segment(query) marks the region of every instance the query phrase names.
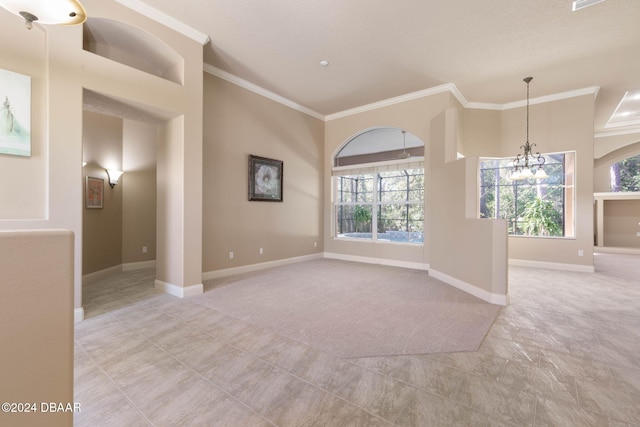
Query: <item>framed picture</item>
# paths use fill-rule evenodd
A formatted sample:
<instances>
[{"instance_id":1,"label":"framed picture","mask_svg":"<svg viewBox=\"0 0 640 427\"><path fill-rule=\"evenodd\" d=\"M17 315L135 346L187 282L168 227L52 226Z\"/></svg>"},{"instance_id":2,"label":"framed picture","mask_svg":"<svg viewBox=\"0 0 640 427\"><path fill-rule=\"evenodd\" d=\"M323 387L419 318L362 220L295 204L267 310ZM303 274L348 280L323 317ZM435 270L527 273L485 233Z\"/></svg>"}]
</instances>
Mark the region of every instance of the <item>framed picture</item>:
<instances>
[{"instance_id":1,"label":"framed picture","mask_svg":"<svg viewBox=\"0 0 640 427\"><path fill-rule=\"evenodd\" d=\"M4 154L31 157L31 77L6 70L0 68L0 154Z\"/></svg>"},{"instance_id":2,"label":"framed picture","mask_svg":"<svg viewBox=\"0 0 640 427\"><path fill-rule=\"evenodd\" d=\"M90 177L86 177L86 208L103 208L103 202L104 180L100 178Z\"/></svg>"},{"instance_id":3,"label":"framed picture","mask_svg":"<svg viewBox=\"0 0 640 427\"><path fill-rule=\"evenodd\" d=\"M283 202L283 162L281 161L257 156L249 155L248 175L249 193L249 201L262 201Z\"/></svg>"}]
</instances>

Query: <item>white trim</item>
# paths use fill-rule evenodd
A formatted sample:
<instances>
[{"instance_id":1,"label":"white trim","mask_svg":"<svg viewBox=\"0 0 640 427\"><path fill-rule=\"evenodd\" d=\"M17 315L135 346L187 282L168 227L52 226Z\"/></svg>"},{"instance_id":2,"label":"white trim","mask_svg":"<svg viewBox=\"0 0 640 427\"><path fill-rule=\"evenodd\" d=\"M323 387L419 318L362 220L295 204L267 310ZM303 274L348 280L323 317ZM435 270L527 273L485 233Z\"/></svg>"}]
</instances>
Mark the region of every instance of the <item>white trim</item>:
<instances>
[{"instance_id":1,"label":"white trim","mask_svg":"<svg viewBox=\"0 0 640 427\"><path fill-rule=\"evenodd\" d=\"M146 261L127 263L122 265L122 271L132 271L136 270L156 268L156 260L149 260L151 261Z\"/></svg>"},{"instance_id":2,"label":"white trim","mask_svg":"<svg viewBox=\"0 0 640 427\"><path fill-rule=\"evenodd\" d=\"M451 89L456 86L450 83L406 94L380 101L357 107L325 116L325 121L329 121L342 118L353 115L405 102L446 92L449 92L460 100L459 96L465 101L466 101L462 95L457 89Z\"/></svg>"},{"instance_id":3,"label":"white trim","mask_svg":"<svg viewBox=\"0 0 640 427\"><path fill-rule=\"evenodd\" d=\"M116 266L110 267L102 270L87 274L82 276L82 283L84 284L93 282L107 277L115 273L123 272L121 264Z\"/></svg>"},{"instance_id":4,"label":"white trim","mask_svg":"<svg viewBox=\"0 0 640 427\"><path fill-rule=\"evenodd\" d=\"M186 287L182 287L174 284L155 279L155 289L159 290L165 293L181 298L185 298L202 294L203 292L203 284L198 284Z\"/></svg>"},{"instance_id":5,"label":"white trim","mask_svg":"<svg viewBox=\"0 0 640 427\"><path fill-rule=\"evenodd\" d=\"M455 84L451 83L444 84L372 103L328 115L324 115L281 96L221 69L204 62L204 71L215 76L286 106L318 119L326 122L369 111L446 92L448 92L457 99L464 108L469 109L505 110L527 106L525 100L502 104L474 102L469 102L460 91ZM537 104L555 101L586 95L593 95L597 97L600 87L594 86L530 99L529 104ZM135 1L133 0L116 0L120 1ZM640 132L637 131L627 133Z\"/></svg>"},{"instance_id":6,"label":"white trim","mask_svg":"<svg viewBox=\"0 0 640 427\"><path fill-rule=\"evenodd\" d=\"M624 129L608 131L606 132L599 132L594 134L594 138L602 138L616 136L634 134L640 133L640 126L636 126L636 127Z\"/></svg>"},{"instance_id":7,"label":"white trim","mask_svg":"<svg viewBox=\"0 0 640 427\"><path fill-rule=\"evenodd\" d=\"M75 308L74 311L74 323L79 323L83 321L84 319L84 311L83 307L79 307L81 308Z\"/></svg>"},{"instance_id":8,"label":"white trim","mask_svg":"<svg viewBox=\"0 0 640 427\"><path fill-rule=\"evenodd\" d=\"M594 95L596 98L600 88L599 86L590 87L544 96L535 98L531 98L529 101L530 105L539 104L567 99L580 96L589 95ZM526 100L519 101L503 104L499 110L505 110L524 107L526 106Z\"/></svg>"},{"instance_id":9,"label":"white trim","mask_svg":"<svg viewBox=\"0 0 640 427\"><path fill-rule=\"evenodd\" d=\"M458 279L436 270L431 269L428 274L436 279L441 281L463 291L492 304L495 304L503 306L507 306L510 302L510 298L509 294L504 295L500 294L492 293L486 290Z\"/></svg>"},{"instance_id":10,"label":"white trim","mask_svg":"<svg viewBox=\"0 0 640 427\"><path fill-rule=\"evenodd\" d=\"M332 172L338 173L345 171L366 169L377 168L383 168L391 166L400 166L409 165L407 169L416 167L417 164L420 167L424 167L424 156L413 156L406 159L389 160L374 162L342 166L336 166L332 167Z\"/></svg>"},{"instance_id":11,"label":"white trim","mask_svg":"<svg viewBox=\"0 0 640 427\"><path fill-rule=\"evenodd\" d=\"M412 269L429 271L429 264L423 263L411 262L388 259L358 256L326 252L324 254L324 258L363 263L374 264L397 267Z\"/></svg>"},{"instance_id":12,"label":"white trim","mask_svg":"<svg viewBox=\"0 0 640 427\"><path fill-rule=\"evenodd\" d=\"M596 272L594 266L574 264L562 263L548 262L528 260L518 259L509 259L509 265L515 266L544 269L575 272L592 273Z\"/></svg>"},{"instance_id":13,"label":"white trim","mask_svg":"<svg viewBox=\"0 0 640 427\"><path fill-rule=\"evenodd\" d=\"M598 255L598 253L604 253L623 254L640 255L640 248L613 247L605 247L597 246L593 248L595 252L594 255Z\"/></svg>"},{"instance_id":14,"label":"white trim","mask_svg":"<svg viewBox=\"0 0 640 427\"><path fill-rule=\"evenodd\" d=\"M292 264L300 262L314 260L324 258L322 253L315 254L302 256L272 261L229 268L225 269L215 270L203 273L202 277L202 281L244 273L262 270L264 269Z\"/></svg>"},{"instance_id":15,"label":"white trim","mask_svg":"<svg viewBox=\"0 0 640 427\"><path fill-rule=\"evenodd\" d=\"M210 64L204 63L204 71L238 86L279 103L286 106L320 120L325 120L325 116L315 111L301 105L250 82L218 68Z\"/></svg>"},{"instance_id":16,"label":"white trim","mask_svg":"<svg viewBox=\"0 0 640 427\"><path fill-rule=\"evenodd\" d=\"M115 0L116 2L157 22L205 46L210 40L209 36L189 26L175 18L160 11L139 0Z\"/></svg>"}]
</instances>

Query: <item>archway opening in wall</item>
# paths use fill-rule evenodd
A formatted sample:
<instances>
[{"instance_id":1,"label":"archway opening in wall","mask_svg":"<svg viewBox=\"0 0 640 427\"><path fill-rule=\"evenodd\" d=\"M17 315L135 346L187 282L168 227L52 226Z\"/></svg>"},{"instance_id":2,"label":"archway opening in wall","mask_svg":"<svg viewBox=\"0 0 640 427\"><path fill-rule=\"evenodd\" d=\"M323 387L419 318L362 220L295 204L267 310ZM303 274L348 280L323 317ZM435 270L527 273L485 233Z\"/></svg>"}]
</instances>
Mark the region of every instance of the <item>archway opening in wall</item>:
<instances>
[{"instance_id":1,"label":"archway opening in wall","mask_svg":"<svg viewBox=\"0 0 640 427\"><path fill-rule=\"evenodd\" d=\"M420 138L403 129L392 127L376 127L360 132L345 142L334 156L332 172L332 237L338 239L418 245L424 244L425 198L424 143Z\"/></svg>"}]
</instances>

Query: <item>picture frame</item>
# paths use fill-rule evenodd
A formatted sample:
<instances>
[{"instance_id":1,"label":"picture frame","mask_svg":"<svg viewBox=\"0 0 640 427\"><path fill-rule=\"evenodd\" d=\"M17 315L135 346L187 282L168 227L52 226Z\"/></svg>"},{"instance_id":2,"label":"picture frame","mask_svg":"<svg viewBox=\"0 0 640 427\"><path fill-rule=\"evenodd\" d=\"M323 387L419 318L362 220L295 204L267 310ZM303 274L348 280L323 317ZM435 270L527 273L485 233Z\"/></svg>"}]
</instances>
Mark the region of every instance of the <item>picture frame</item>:
<instances>
[{"instance_id":1,"label":"picture frame","mask_svg":"<svg viewBox=\"0 0 640 427\"><path fill-rule=\"evenodd\" d=\"M0 68L0 154L19 156L26 157L30 157L32 152L31 145L31 77Z\"/></svg>"},{"instance_id":2,"label":"picture frame","mask_svg":"<svg viewBox=\"0 0 640 427\"><path fill-rule=\"evenodd\" d=\"M104 186L104 179L86 176L86 190L85 192L86 208L91 209L96 209L103 208Z\"/></svg>"},{"instance_id":3,"label":"picture frame","mask_svg":"<svg viewBox=\"0 0 640 427\"><path fill-rule=\"evenodd\" d=\"M258 201L279 202L283 202L283 161L253 155L249 155L248 170L248 179L249 201Z\"/></svg>"}]
</instances>

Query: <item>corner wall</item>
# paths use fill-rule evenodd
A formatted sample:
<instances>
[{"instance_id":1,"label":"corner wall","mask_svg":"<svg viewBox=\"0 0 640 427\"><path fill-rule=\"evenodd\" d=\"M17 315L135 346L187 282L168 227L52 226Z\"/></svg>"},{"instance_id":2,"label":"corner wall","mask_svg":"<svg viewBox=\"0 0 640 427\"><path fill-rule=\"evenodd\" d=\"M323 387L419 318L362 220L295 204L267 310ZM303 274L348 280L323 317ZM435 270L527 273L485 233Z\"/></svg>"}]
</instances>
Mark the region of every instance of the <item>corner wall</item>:
<instances>
[{"instance_id":1,"label":"corner wall","mask_svg":"<svg viewBox=\"0 0 640 427\"><path fill-rule=\"evenodd\" d=\"M274 262L323 253L322 226L323 196L322 177L324 125L322 121L268 99L207 73L204 77L204 114L206 118L204 125L203 171L203 267L205 279L240 267ZM283 202L248 201L248 157L251 154L283 161ZM233 251L233 259L228 255ZM263 247L263 254L258 253Z\"/></svg>"}]
</instances>

